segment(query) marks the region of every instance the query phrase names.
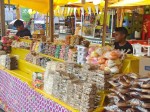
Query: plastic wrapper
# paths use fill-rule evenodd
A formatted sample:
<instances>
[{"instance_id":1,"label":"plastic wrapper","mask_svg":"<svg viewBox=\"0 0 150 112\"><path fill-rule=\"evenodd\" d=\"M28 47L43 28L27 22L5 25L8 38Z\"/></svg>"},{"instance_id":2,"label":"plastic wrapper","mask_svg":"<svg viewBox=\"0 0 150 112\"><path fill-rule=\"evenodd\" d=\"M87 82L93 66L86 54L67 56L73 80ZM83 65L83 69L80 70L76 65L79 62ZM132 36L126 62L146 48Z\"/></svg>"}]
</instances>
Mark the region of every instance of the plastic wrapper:
<instances>
[{"instance_id":1,"label":"plastic wrapper","mask_svg":"<svg viewBox=\"0 0 150 112\"><path fill-rule=\"evenodd\" d=\"M149 89L145 89L135 88L130 88L130 90L132 90L140 92L146 93L150 94L150 90Z\"/></svg>"},{"instance_id":2,"label":"plastic wrapper","mask_svg":"<svg viewBox=\"0 0 150 112\"><path fill-rule=\"evenodd\" d=\"M0 55L5 55L7 53L4 51L0 50Z\"/></svg>"},{"instance_id":3,"label":"plastic wrapper","mask_svg":"<svg viewBox=\"0 0 150 112\"><path fill-rule=\"evenodd\" d=\"M0 58L0 64L4 67L10 70L13 70L18 69L18 61L16 57L15 56L5 55L1 55Z\"/></svg>"},{"instance_id":4,"label":"plastic wrapper","mask_svg":"<svg viewBox=\"0 0 150 112\"><path fill-rule=\"evenodd\" d=\"M82 111L86 110L90 112L95 109L95 103L97 96L97 87L99 87L98 84L102 87L100 88L104 88L104 75L100 74L101 73L97 71L93 71L85 70L81 69L80 67L73 63L66 63L52 62L48 62L47 65L44 77L44 90L49 94L51 94L57 98L65 102L81 111ZM61 68L58 68L61 70L56 70L57 65L60 65L58 64L63 64L60 66L65 66L64 72ZM99 101L101 98L98 99L98 100ZM102 84L103 82L103 86ZM83 74L84 73L86 74Z\"/></svg>"},{"instance_id":5,"label":"plastic wrapper","mask_svg":"<svg viewBox=\"0 0 150 112\"><path fill-rule=\"evenodd\" d=\"M34 72L32 75L32 83L33 87L40 89L43 89L44 81L44 74L39 72Z\"/></svg>"},{"instance_id":6,"label":"plastic wrapper","mask_svg":"<svg viewBox=\"0 0 150 112\"><path fill-rule=\"evenodd\" d=\"M116 105L112 105L111 106L107 106L104 108L110 112L124 112Z\"/></svg>"},{"instance_id":7,"label":"plastic wrapper","mask_svg":"<svg viewBox=\"0 0 150 112\"><path fill-rule=\"evenodd\" d=\"M18 61L16 57L15 56L11 56L7 55L6 62L6 66L5 67L10 70L13 70L18 69Z\"/></svg>"},{"instance_id":8,"label":"plastic wrapper","mask_svg":"<svg viewBox=\"0 0 150 112\"><path fill-rule=\"evenodd\" d=\"M119 75L115 76L109 80L109 82L113 87L114 88L110 89L111 91L111 92L108 96L109 100L110 98L111 104L107 106L106 105L106 110L111 110L111 109L115 111L120 111L120 110L124 112L148 112L150 111L149 107L150 107L149 97L150 98L149 84L149 79L148 77L142 78L137 78L139 77L135 74L127 74L125 75ZM115 108L110 108L112 107L117 107Z\"/></svg>"},{"instance_id":9,"label":"plastic wrapper","mask_svg":"<svg viewBox=\"0 0 150 112\"><path fill-rule=\"evenodd\" d=\"M150 112L148 110L139 106L135 106L135 108L142 112Z\"/></svg>"}]
</instances>

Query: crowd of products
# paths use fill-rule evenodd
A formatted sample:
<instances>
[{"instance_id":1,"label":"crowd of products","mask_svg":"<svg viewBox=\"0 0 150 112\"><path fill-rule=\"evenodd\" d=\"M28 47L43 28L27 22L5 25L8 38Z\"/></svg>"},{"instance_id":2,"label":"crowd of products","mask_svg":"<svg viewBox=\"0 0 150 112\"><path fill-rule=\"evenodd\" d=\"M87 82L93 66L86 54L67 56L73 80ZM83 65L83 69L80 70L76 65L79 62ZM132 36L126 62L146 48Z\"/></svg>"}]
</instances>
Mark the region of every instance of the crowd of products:
<instances>
[{"instance_id":1,"label":"crowd of products","mask_svg":"<svg viewBox=\"0 0 150 112\"><path fill-rule=\"evenodd\" d=\"M97 94L99 90L104 90L104 83L105 85L104 78L104 73L103 71L99 71L97 66L88 65L84 65L82 68L74 63L63 63L52 61L51 61L47 63L47 65L46 70L44 76L40 74L42 80L37 82L38 81L34 81L33 83L34 85L37 84L37 86L37 87L41 88L41 86L38 86L40 84L40 85L44 85L44 90L45 92L54 96L64 102L81 111L82 112L92 112L97 106L98 108L101 99L99 95ZM35 78L35 73L33 74ZM39 72L37 75L38 76ZM39 82L44 82L42 83Z\"/></svg>"},{"instance_id":2,"label":"crowd of products","mask_svg":"<svg viewBox=\"0 0 150 112\"><path fill-rule=\"evenodd\" d=\"M35 71L32 75L32 84L34 88L40 89L64 102L73 107L81 112L91 112L101 105L100 104L102 97L98 93L102 91L110 90L107 96L110 102L106 102L105 110L109 112L114 111L125 112L137 112L139 111L146 112L150 111L149 108L149 77L140 78L135 74L117 75L117 76L113 74L119 74L122 67L122 63L126 56L126 52L124 51L115 50L113 47L108 46L102 47L95 45L90 45L89 41L84 40L84 38L79 36L67 36L64 44L60 44L59 40L54 42L56 43L52 43L45 41L34 39L30 43L25 41L18 40L17 37L2 37L0 56L0 64L4 67L10 70L14 70L18 68L18 63L16 55L15 57L5 53L10 53L11 49L4 48L5 46L10 47L27 49L31 51L26 55L25 60L31 63L42 67L46 69L44 73L38 72ZM49 56L61 59L65 62L61 62L53 61ZM43 55L43 54L47 55L47 57Z\"/></svg>"},{"instance_id":3,"label":"crowd of products","mask_svg":"<svg viewBox=\"0 0 150 112\"><path fill-rule=\"evenodd\" d=\"M130 74L122 75L122 74L112 78L109 82L112 86L111 90L110 88L110 93L108 94L109 102L109 104L104 108L110 112L115 112L113 111L120 112L149 112L150 110L150 102L149 104L150 98L150 79L149 75L148 77L139 78L138 75L132 73Z\"/></svg>"}]
</instances>

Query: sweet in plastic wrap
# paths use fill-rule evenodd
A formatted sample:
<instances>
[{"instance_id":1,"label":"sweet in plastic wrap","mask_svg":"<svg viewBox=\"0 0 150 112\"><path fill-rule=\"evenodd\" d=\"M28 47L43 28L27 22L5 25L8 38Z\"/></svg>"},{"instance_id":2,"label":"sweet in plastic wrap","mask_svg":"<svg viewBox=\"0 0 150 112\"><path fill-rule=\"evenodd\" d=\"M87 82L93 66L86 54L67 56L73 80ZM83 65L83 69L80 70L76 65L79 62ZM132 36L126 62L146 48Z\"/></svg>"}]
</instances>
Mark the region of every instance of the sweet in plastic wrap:
<instances>
[{"instance_id":1,"label":"sweet in plastic wrap","mask_svg":"<svg viewBox=\"0 0 150 112\"><path fill-rule=\"evenodd\" d=\"M103 72L99 71L96 70L99 68L94 65L84 65L84 67L82 68L75 63L69 63L67 62L63 63L52 61L47 63L46 70L44 76L44 90L45 92L54 96L62 101L66 102L67 103L71 106L77 109L82 112L90 112L94 110L98 105L100 103L96 103L96 105L95 106L95 102L99 102L101 99L102 98L97 99L97 91L101 89L104 89L104 77Z\"/></svg>"},{"instance_id":2,"label":"sweet in plastic wrap","mask_svg":"<svg viewBox=\"0 0 150 112\"><path fill-rule=\"evenodd\" d=\"M121 68L121 64L123 59L122 56L123 58L124 53L118 50L114 50L114 49L108 46L102 47L96 47L98 46L89 48L89 55L86 57L87 63L96 64L94 65L99 65L100 70L106 71L107 73L111 72L109 73L115 74L119 73Z\"/></svg>"},{"instance_id":3,"label":"sweet in plastic wrap","mask_svg":"<svg viewBox=\"0 0 150 112\"><path fill-rule=\"evenodd\" d=\"M32 75L32 84L34 88L37 88L42 90L44 85L44 74L39 72L34 72Z\"/></svg>"},{"instance_id":4,"label":"sweet in plastic wrap","mask_svg":"<svg viewBox=\"0 0 150 112\"><path fill-rule=\"evenodd\" d=\"M129 73L131 74L126 74L124 75L122 74L115 76L109 80L109 82L112 86L111 90L110 88L110 92L107 96L109 99L109 103L105 108L107 111L112 112L116 111L125 112L131 111L132 112L149 112L150 110L150 105L149 101L150 97L150 90L149 92L150 87L149 85L150 81L150 77L145 77L141 78L137 75L133 73Z\"/></svg>"}]
</instances>

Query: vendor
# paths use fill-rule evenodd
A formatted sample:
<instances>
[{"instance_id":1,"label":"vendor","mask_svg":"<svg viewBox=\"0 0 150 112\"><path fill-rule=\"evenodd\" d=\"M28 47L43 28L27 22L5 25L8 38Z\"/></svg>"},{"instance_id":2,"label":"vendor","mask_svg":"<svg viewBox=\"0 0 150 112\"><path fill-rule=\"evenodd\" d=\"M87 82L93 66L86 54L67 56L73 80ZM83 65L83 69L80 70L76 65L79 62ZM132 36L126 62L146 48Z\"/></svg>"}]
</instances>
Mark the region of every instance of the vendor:
<instances>
[{"instance_id":1,"label":"vendor","mask_svg":"<svg viewBox=\"0 0 150 112\"><path fill-rule=\"evenodd\" d=\"M14 27L16 27L18 31L16 34L17 36L22 37L26 36L30 36L31 39L31 34L29 30L28 29L24 27L23 21L19 20L16 20L14 24Z\"/></svg>"},{"instance_id":2,"label":"vendor","mask_svg":"<svg viewBox=\"0 0 150 112\"><path fill-rule=\"evenodd\" d=\"M133 53L133 48L131 44L127 41L126 42L126 38L128 34L128 33L127 29L123 27L117 27L115 30L115 44L114 42L115 49L124 50L126 53L131 54Z\"/></svg>"}]
</instances>

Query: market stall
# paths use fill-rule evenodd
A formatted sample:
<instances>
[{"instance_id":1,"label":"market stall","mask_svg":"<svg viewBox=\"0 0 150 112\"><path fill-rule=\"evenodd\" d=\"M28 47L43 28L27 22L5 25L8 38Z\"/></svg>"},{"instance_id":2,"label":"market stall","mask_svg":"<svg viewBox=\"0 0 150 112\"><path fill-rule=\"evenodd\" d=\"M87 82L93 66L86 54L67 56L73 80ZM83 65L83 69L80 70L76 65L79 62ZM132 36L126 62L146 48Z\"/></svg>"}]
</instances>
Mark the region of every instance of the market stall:
<instances>
[{"instance_id":1,"label":"market stall","mask_svg":"<svg viewBox=\"0 0 150 112\"><path fill-rule=\"evenodd\" d=\"M46 111L56 111L56 110L52 108L58 108L63 111L79 111L80 107L71 104L74 102L70 103L66 102L66 100L62 99L58 96L56 96L53 93L54 90L52 90L52 93L49 93L49 89L42 89L43 87L41 86L42 82L34 82L33 75L33 73L42 73L46 70L47 72L49 66L46 67L46 63L44 62L49 62L51 66L52 65L55 66L55 64L59 64L56 66L62 66L62 68L57 67L57 69L54 67L50 68L50 69L63 70L64 73L66 69L70 70L71 70L71 68L67 68L65 69L64 67L69 67L73 66L74 70L76 65L72 64L75 63L82 64L82 66L85 62L84 61L85 57L80 58L80 61L78 58L82 56L82 52L80 55L80 51L77 50L76 51L78 54L77 58L73 58L71 54L75 51L75 50L71 49L65 53L65 52L62 52L63 46L63 45L59 44L63 42L55 41L55 44L48 44L50 45L52 50L53 45L56 45L55 49L53 49L54 53L53 52L47 53L45 52L46 50L44 46L42 50L38 49L41 47L42 42L38 43L40 42L34 40L34 44L32 45L32 40L23 39L19 40L14 40L11 45L12 46L11 53L12 56L16 56L18 59L18 69L16 70L8 70L6 69L7 65L3 64L4 67L1 67L1 74L6 74L1 76L2 80L4 77L10 77L8 81L10 86L12 82L13 84L11 91L5 91L5 89L9 86L4 84L3 83L7 83L3 79L2 85L3 84L1 93L5 92L6 93L11 95L6 97L8 98L2 97L1 101L4 103L3 106L4 110L9 109L21 111L19 110L32 110L36 109L40 110L44 109ZM123 62L122 67L123 65L121 72L126 73L133 72L138 73L138 66L139 59L135 57L131 56L128 56ZM89 48L89 52L92 54L89 54L89 58L87 58L87 61L94 64L98 63L102 63L95 60L95 62L93 56L97 57L98 55L100 59L100 55L96 54L100 52L101 48L97 46ZM85 77L86 77L87 74L83 75L83 73L91 72L92 77L96 72L88 70L85 68L82 69L77 67L76 69L76 75L80 80ZM98 106L95 111L99 110L99 111L103 109L104 98L105 98L106 93L101 90L101 94L98 94L98 103L99 101ZM104 71L100 71L99 77L100 79L96 81L100 81L104 80L103 75L102 75ZM112 73L117 73L121 70L118 71L117 67L115 68L110 68L110 69ZM9 100L14 101L19 104L18 105L17 107L8 102L10 102L11 101ZM30 51L30 45L32 49L32 51L35 51L39 54L31 54ZM44 84L47 88L46 83L50 86L49 82L51 82L49 78L49 81L44 83ZM69 60L73 63L68 63L68 65L65 64L67 60ZM129 68L134 64L138 64L133 68L135 69ZM104 88L104 84L97 86L100 88ZM83 46L79 46L80 50L86 48ZM26 102L22 102L22 97L24 96ZM83 45L87 46L88 44L86 40L85 41ZM14 94L13 91L16 91L17 88L19 93ZM30 93L24 93L24 89L28 89L26 90ZM110 49L111 48L107 47L103 49L107 50L106 51ZM62 49L57 50L60 45ZM65 54L69 54L67 59L65 55ZM63 58L61 58L62 53L64 53L64 54ZM69 73L75 74L75 73L70 71ZM100 70L104 70L103 66ZM69 43L69 44L74 45L73 43ZM20 85L19 87L14 84ZM17 94L21 95L22 96L17 96ZM17 108L18 107L20 107L20 104L22 108ZM2 62L5 63L4 59ZM90 65L87 64L85 67ZM98 78L95 74L96 79ZM51 89L54 88L52 85ZM37 84L35 85L33 87L33 84ZM1 57L2 61L3 57ZM109 69L107 72L109 73ZM40 78L39 76L40 80L43 80ZM60 80L64 80L63 78ZM50 106L49 103L46 103L50 102ZM78 39L77 36L76 39ZM68 40L65 41L68 42ZM55 73L54 70L53 73ZM96 83L99 84L99 82ZM49 71L52 72L51 70ZM81 71L83 72L78 72ZM66 85L65 83L64 86Z\"/></svg>"},{"instance_id":2,"label":"market stall","mask_svg":"<svg viewBox=\"0 0 150 112\"><path fill-rule=\"evenodd\" d=\"M54 39L54 42L50 42L53 40L48 40L44 34L38 34L43 31L35 31L39 33L34 33L32 40L27 37L22 37L25 39L20 39L16 36L3 36L0 43L0 107L6 111L19 112L23 111L40 112L94 112L102 112L104 109L108 111L130 111L132 110L149 112L149 75L149 58L145 57L141 58L142 52L138 45L138 51L135 46L135 50L139 52L135 52L133 56L128 54L123 50L119 51L110 46L105 46L105 39L107 14L105 13L104 21L104 25L103 46L99 45L92 44L85 38L81 36L77 35L69 35L63 40L58 39ZM149 46L144 44L143 47L148 47L148 50L145 49L148 53L143 55L149 56ZM27 1L21 2L20 0L20 5L23 3L30 7L32 5L27 5ZM15 0L10 2L14 4L19 3ZM106 8L105 12L107 12L107 2L105 8ZM110 101L105 100L106 97L110 99ZM44 5L47 1L40 3ZM35 1L31 1L32 4ZM37 4L40 2L38 0Z\"/></svg>"}]
</instances>

